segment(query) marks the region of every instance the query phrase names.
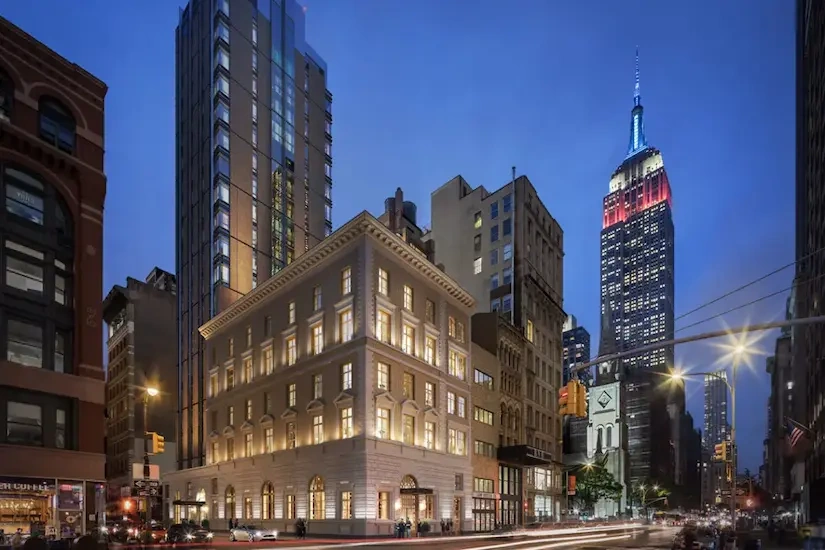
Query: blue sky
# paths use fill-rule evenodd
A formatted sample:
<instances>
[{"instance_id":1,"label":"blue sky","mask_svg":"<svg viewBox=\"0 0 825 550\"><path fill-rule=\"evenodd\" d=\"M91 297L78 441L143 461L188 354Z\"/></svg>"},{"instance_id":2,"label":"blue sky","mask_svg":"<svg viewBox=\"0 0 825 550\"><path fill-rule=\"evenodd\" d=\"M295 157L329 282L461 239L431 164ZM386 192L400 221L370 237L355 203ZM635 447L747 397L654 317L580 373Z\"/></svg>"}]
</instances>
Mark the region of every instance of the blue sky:
<instances>
[{"instance_id":1,"label":"blue sky","mask_svg":"<svg viewBox=\"0 0 825 550\"><path fill-rule=\"evenodd\" d=\"M460 172L472 185L496 188L509 180L511 166L529 177L565 231L565 308L596 336L598 332L599 237L602 199L611 173L626 152L632 95L635 47L640 47L642 90L648 140L662 150L673 191L676 234L676 305L677 315L793 260L794 96L793 2L756 0L674 2L517 0L504 4L495 0L307 0L307 38L329 65L329 86L334 95L334 220L336 227L363 209L380 213L383 199L399 185L418 206L421 219L429 219L429 192ZM182 0L4 2L0 14L109 84L106 125L108 189L105 226L105 290L129 276L144 277L155 264L174 272L174 30ZM769 389L762 356L754 358L752 371L740 375L739 408L740 466L755 471L760 463ZM791 285L790 270L676 323L677 328ZM714 368L721 351L705 342L677 348L677 362L695 370ZM777 320L783 316L784 295L723 317L730 326L744 320ZM702 419L701 383L689 384L689 406L698 423ZM763 355L773 353L773 333L756 344ZM678 334L721 327L718 319Z\"/></svg>"}]
</instances>

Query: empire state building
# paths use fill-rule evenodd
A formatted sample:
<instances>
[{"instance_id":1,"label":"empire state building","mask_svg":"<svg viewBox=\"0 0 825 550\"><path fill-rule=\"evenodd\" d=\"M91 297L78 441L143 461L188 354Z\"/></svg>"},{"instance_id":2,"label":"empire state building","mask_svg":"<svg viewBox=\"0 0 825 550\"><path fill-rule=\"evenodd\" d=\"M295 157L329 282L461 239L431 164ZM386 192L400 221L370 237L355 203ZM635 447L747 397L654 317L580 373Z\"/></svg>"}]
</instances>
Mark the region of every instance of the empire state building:
<instances>
[{"instance_id":1,"label":"empire state building","mask_svg":"<svg viewBox=\"0 0 825 550\"><path fill-rule=\"evenodd\" d=\"M637 52L635 85L627 154L610 177L609 192L603 199L603 228L601 232L601 307L603 336L606 330L613 331L618 351L627 350L670 339L674 333L674 231L671 203L671 190L661 151L647 144L644 125L644 110L641 100ZM679 477L678 425L683 404L668 407L668 398L656 391L664 379L652 374L665 372L673 365L674 355L672 346L621 358L618 368L628 382L627 407L630 474L632 483L659 482ZM609 381L596 379L599 384Z\"/></svg>"}]
</instances>

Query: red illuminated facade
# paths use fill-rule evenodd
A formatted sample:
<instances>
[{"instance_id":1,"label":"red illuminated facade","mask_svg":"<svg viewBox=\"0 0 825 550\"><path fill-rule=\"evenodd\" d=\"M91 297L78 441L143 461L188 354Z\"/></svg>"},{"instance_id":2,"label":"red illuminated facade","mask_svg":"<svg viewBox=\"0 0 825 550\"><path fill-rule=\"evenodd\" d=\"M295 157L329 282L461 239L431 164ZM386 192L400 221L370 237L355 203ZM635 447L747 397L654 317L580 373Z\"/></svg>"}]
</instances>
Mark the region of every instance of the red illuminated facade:
<instances>
[{"instance_id":1,"label":"red illuminated facade","mask_svg":"<svg viewBox=\"0 0 825 550\"><path fill-rule=\"evenodd\" d=\"M671 200L671 192L667 174L662 166L634 180L625 187L612 192L603 198L603 228L607 228L617 223L626 221L632 216L658 204L665 201L672 207ZM624 163L614 174L614 178L623 171L628 169ZM660 154L655 150L651 149L648 154Z\"/></svg>"}]
</instances>

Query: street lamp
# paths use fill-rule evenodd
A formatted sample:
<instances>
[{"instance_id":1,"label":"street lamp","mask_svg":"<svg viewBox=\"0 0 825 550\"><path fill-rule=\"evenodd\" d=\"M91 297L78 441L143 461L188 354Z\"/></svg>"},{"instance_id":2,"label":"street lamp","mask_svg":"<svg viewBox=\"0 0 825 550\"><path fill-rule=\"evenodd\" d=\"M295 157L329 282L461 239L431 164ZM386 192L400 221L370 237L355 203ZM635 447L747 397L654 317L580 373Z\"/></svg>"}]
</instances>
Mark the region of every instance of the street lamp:
<instances>
[{"instance_id":1,"label":"street lamp","mask_svg":"<svg viewBox=\"0 0 825 550\"><path fill-rule=\"evenodd\" d=\"M737 371L743 357L747 352L747 348L741 344L737 344L731 348L731 353L733 357L732 374L731 381L715 372L674 372L669 375L672 380L683 380L689 376L708 376L720 380L725 384L731 395L731 455L730 459L731 467L731 523L734 530L736 529L736 481L737 469L736 458L737 454L736 449L736 389Z\"/></svg>"},{"instance_id":2,"label":"street lamp","mask_svg":"<svg viewBox=\"0 0 825 550\"><path fill-rule=\"evenodd\" d=\"M143 396L143 411L144 451L144 461L143 476L145 480L149 480L151 476L150 467L149 441L150 433L148 429L148 414L150 398L153 398L159 395L159 390L154 387L146 387ZM149 508L150 506L150 500L147 495L144 499L145 524L149 524L150 514Z\"/></svg>"}]
</instances>

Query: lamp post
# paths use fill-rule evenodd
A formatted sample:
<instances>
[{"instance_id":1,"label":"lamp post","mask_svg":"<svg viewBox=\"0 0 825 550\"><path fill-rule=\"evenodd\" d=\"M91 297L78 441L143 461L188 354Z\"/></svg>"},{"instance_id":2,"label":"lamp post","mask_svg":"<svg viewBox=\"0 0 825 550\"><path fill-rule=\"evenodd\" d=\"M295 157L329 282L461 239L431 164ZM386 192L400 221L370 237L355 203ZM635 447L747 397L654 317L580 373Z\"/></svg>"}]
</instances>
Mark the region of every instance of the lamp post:
<instances>
[{"instance_id":1,"label":"lamp post","mask_svg":"<svg viewBox=\"0 0 825 550\"><path fill-rule=\"evenodd\" d=\"M647 505L647 495L649 490L655 491L653 492L658 494L659 486L654 484L652 487L647 487L643 484L638 486L639 491L641 508L643 509L645 520L648 520Z\"/></svg>"},{"instance_id":2,"label":"lamp post","mask_svg":"<svg viewBox=\"0 0 825 550\"><path fill-rule=\"evenodd\" d=\"M148 427L148 413L150 398L156 397L159 393L159 389L152 387L146 387L143 397L143 405L144 457L144 461L143 474L144 480L149 480L151 475L150 468L150 452L148 439L150 434ZM144 498L144 521L148 525L150 517L150 499L147 494Z\"/></svg>"},{"instance_id":3,"label":"lamp post","mask_svg":"<svg viewBox=\"0 0 825 550\"><path fill-rule=\"evenodd\" d=\"M708 376L720 380L725 384L731 395L731 455L730 459L731 469L731 502L730 506L731 520L731 525L735 532L736 526L736 441L736 389L737 371L740 364L742 355L746 352L745 347L740 344L733 348L733 356L732 375L730 383L726 378L714 372L694 372L687 373L675 372L670 374L671 380L682 380L686 377L691 376Z\"/></svg>"}]
</instances>

